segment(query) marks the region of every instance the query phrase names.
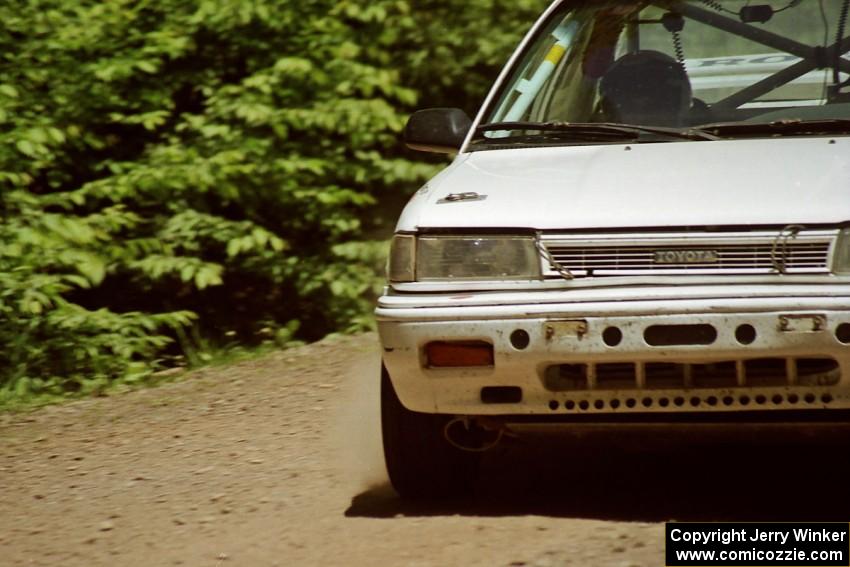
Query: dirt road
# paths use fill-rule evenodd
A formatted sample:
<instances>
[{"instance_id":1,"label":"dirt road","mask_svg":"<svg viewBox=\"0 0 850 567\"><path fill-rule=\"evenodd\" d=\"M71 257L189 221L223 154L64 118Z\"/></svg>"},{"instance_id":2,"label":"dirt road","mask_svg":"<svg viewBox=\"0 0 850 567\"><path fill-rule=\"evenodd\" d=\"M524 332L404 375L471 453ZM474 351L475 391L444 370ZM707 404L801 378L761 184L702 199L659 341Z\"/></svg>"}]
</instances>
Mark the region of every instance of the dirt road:
<instances>
[{"instance_id":1,"label":"dirt road","mask_svg":"<svg viewBox=\"0 0 850 567\"><path fill-rule=\"evenodd\" d=\"M439 507L410 506L397 499L386 483L381 456L377 400L378 353L375 336L367 335L308 346L225 368L208 369L162 387L42 409L34 413L0 416L0 565L126 566L453 565L553 566L558 565L663 566L663 520L848 520L846 456L809 445L776 448L718 445L709 450L691 443L637 450L633 445L601 445L592 451L566 439L522 439L487 456L483 480L473 503Z\"/></svg>"}]
</instances>

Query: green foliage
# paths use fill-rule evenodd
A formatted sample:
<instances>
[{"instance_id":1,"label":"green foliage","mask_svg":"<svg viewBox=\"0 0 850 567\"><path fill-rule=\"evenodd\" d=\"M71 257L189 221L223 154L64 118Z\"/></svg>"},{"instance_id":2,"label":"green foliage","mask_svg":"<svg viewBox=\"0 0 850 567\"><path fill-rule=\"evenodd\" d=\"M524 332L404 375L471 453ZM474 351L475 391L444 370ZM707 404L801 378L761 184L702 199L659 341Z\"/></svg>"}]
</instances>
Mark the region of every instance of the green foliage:
<instances>
[{"instance_id":1,"label":"green foliage","mask_svg":"<svg viewBox=\"0 0 850 567\"><path fill-rule=\"evenodd\" d=\"M387 235L403 197L436 170L399 147L399 135L408 113L418 106L459 105L472 113L501 65L544 3L540 1L470 0L359 0L299 2L223 0L22 0L0 5L0 233L0 385L7 393L93 391L112 380L142 381L166 355L189 355L209 346L316 339L329 332L370 328L372 302L380 289Z\"/></svg>"}]
</instances>

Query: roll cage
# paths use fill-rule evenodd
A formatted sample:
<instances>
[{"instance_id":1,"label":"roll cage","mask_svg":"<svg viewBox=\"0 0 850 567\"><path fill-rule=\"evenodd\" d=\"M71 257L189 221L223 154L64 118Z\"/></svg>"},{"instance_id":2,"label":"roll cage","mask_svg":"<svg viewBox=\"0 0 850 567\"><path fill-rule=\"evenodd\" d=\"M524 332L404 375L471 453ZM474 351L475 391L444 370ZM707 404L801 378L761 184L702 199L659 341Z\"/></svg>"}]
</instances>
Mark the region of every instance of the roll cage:
<instances>
[{"instance_id":1,"label":"roll cage","mask_svg":"<svg viewBox=\"0 0 850 567\"><path fill-rule=\"evenodd\" d=\"M850 62L842 57L850 50L850 37L845 37L827 46L809 45L764 29L736 20L717 12L680 2L652 2L653 5L679 13L685 17L779 51L785 52L800 58L800 60L711 105L714 111L721 112L733 110L766 94L814 70L820 69L833 68L837 79L839 70L850 74ZM830 88L830 102L839 102L844 95L840 89L845 85L836 81Z\"/></svg>"},{"instance_id":2,"label":"roll cage","mask_svg":"<svg viewBox=\"0 0 850 567\"><path fill-rule=\"evenodd\" d=\"M843 82L840 75L850 76L850 60L843 58L850 50L850 37L844 37L850 0L843 0L836 41L825 45L811 45L773 31L757 27L741 18L735 19L731 10L724 10L720 3L703 0L706 8L678 0L659 0L645 3L644 8L655 7L666 11L664 21L669 17L691 20L794 57L793 62L711 104L712 116L719 117L730 115L741 107L816 70L833 69L832 81L825 94L827 103L850 102L850 93L842 93L842 88L850 84L850 78ZM512 89L516 96L515 102L503 108L496 114L502 116L501 121L517 120L540 92L547 88L545 82L569 52L569 45L578 30L563 23L551 33L557 41L529 79L517 82ZM626 28L633 27L628 37L628 52L638 51L639 47L638 25L644 21L634 19L625 22ZM673 35L678 50L681 46L678 32L682 30L682 23L678 28L660 20ZM495 105L505 100L501 92L492 98L485 115L492 115ZM796 7L799 3L792 2L787 8ZM517 59L513 65L521 65L521 59ZM526 45L532 46L537 42L533 40ZM556 12L550 17L558 17Z\"/></svg>"}]
</instances>

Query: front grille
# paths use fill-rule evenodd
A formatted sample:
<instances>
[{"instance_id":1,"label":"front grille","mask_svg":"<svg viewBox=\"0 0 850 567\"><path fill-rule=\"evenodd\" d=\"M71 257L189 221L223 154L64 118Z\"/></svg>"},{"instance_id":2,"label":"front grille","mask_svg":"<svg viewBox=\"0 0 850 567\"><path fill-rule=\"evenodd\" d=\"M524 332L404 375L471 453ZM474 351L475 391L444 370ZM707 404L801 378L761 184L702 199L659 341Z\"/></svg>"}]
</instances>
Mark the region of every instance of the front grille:
<instances>
[{"instance_id":1,"label":"front grille","mask_svg":"<svg viewBox=\"0 0 850 567\"><path fill-rule=\"evenodd\" d=\"M697 275L730 274L761 275L782 271L789 274L829 273L830 252L838 231L804 231L793 238L777 230L772 232L740 233L703 233L576 236L545 236L544 243L552 259L576 277L593 277L639 275ZM550 261L548 276L555 277L557 273L555 264Z\"/></svg>"}]
</instances>

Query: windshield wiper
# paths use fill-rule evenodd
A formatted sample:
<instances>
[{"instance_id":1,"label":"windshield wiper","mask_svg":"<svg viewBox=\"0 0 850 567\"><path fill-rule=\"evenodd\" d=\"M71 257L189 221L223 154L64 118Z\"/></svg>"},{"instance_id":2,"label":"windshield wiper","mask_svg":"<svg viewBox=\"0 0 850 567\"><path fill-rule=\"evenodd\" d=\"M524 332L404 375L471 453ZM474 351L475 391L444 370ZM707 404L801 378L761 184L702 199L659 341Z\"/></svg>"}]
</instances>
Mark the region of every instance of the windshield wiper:
<instances>
[{"instance_id":1,"label":"windshield wiper","mask_svg":"<svg viewBox=\"0 0 850 567\"><path fill-rule=\"evenodd\" d=\"M700 132L705 132L721 138L733 137L737 135L745 136L795 135L801 135L835 133L850 133L850 119L823 119L813 120L791 119L784 119L762 123L736 122L719 123L703 125L697 128Z\"/></svg>"},{"instance_id":2,"label":"windshield wiper","mask_svg":"<svg viewBox=\"0 0 850 567\"><path fill-rule=\"evenodd\" d=\"M587 139L595 141L604 140L618 141L629 140L638 140L641 135L648 134L666 139L685 140L715 140L719 139L716 135L702 130L685 129L615 123L584 123L550 122L543 123L533 122L497 122L479 126L476 130L475 140L484 140L491 142L522 140L532 140L536 137L545 137L568 138L580 140ZM537 131L541 133L536 136L529 135L501 137L484 137L482 133L494 131Z\"/></svg>"}]
</instances>

